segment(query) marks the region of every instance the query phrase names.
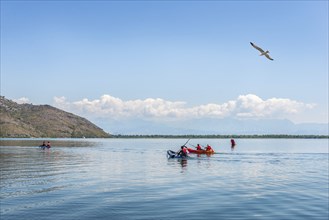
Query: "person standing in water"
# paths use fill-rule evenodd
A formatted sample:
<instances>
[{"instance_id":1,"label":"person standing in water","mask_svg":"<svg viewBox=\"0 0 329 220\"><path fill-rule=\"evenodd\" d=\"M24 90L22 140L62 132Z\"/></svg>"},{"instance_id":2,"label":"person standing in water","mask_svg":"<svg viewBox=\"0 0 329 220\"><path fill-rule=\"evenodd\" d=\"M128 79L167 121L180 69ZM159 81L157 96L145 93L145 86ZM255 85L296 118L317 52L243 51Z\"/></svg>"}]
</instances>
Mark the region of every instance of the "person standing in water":
<instances>
[{"instance_id":1,"label":"person standing in water","mask_svg":"<svg viewBox=\"0 0 329 220\"><path fill-rule=\"evenodd\" d=\"M230 140L231 144L231 150L233 150L236 145L235 140L233 139Z\"/></svg>"}]
</instances>

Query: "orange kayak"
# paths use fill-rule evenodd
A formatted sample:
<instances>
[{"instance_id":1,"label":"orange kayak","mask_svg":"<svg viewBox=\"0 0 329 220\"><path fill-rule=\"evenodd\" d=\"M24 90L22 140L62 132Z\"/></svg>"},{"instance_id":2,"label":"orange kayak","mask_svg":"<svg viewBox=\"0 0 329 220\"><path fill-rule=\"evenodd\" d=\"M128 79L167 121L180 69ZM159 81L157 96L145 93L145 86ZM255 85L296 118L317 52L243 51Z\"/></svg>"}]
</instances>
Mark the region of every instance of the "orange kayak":
<instances>
[{"instance_id":1,"label":"orange kayak","mask_svg":"<svg viewBox=\"0 0 329 220\"><path fill-rule=\"evenodd\" d=\"M200 149L202 150L196 150L191 148L187 148L189 152L189 153L204 154L212 154L216 152L212 149L210 150L206 150Z\"/></svg>"}]
</instances>

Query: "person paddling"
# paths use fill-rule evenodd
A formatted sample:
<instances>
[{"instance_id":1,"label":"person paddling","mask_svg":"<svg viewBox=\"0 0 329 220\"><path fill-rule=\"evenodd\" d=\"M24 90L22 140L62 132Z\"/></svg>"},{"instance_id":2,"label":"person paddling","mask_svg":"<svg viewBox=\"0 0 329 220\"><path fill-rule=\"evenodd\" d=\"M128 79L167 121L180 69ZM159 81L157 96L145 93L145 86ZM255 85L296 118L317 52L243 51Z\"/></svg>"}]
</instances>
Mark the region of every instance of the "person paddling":
<instances>
[{"instance_id":1,"label":"person paddling","mask_svg":"<svg viewBox=\"0 0 329 220\"><path fill-rule=\"evenodd\" d=\"M208 144L205 150L208 151L212 151L213 150L211 146L209 145Z\"/></svg>"},{"instance_id":2,"label":"person paddling","mask_svg":"<svg viewBox=\"0 0 329 220\"><path fill-rule=\"evenodd\" d=\"M188 153L188 151L186 146L181 146L181 150L177 153L179 156L185 157L189 156L187 155Z\"/></svg>"},{"instance_id":3,"label":"person paddling","mask_svg":"<svg viewBox=\"0 0 329 220\"><path fill-rule=\"evenodd\" d=\"M44 150L47 146L45 141L43 141L43 144L38 147L42 148Z\"/></svg>"},{"instance_id":4,"label":"person paddling","mask_svg":"<svg viewBox=\"0 0 329 220\"><path fill-rule=\"evenodd\" d=\"M197 143L196 150L202 150L202 148L199 143L198 145Z\"/></svg>"},{"instance_id":5,"label":"person paddling","mask_svg":"<svg viewBox=\"0 0 329 220\"><path fill-rule=\"evenodd\" d=\"M49 141L48 141L46 146L48 150L49 149L51 148L51 145Z\"/></svg>"}]
</instances>

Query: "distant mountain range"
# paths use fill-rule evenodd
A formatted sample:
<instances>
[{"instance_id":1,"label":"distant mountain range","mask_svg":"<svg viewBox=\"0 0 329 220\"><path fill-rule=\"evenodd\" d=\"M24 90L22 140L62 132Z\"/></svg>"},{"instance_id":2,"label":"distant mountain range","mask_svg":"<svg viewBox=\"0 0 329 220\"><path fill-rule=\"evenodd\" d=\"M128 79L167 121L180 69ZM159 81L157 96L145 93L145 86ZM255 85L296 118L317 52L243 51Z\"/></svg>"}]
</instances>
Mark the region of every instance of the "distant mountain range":
<instances>
[{"instance_id":1,"label":"distant mountain range","mask_svg":"<svg viewBox=\"0 0 329 220\"><path fill-rule=\"evenodd\" d=\"M168 122L156 122L139 119L125 120L117 120L95 119L94 122L113 134L123 134L132 135L136 134L143 135L184 135L188 134L195 135L218 135L252 135L257 134L261 135L274 134L303 135L328 135L328 124L310 123L296 124L288 120L272 120L266 119L258 120L218 119L212 119L209 118L205 119L194 119L182 121Z\"/></svg>"},{"instance_id":2,"label":"distant mountain range","mask_svg":"<svg viewBox=\"0 0 329 220\"><path fill-rule=\"evenodd\" d=\"M89 138L102 138L109 137L110 135L86 119L47 105L18 104L1 96L0 99L0 137L35 137L74 138L80 138L84 137Z\"/></svg>"}]
</instances>

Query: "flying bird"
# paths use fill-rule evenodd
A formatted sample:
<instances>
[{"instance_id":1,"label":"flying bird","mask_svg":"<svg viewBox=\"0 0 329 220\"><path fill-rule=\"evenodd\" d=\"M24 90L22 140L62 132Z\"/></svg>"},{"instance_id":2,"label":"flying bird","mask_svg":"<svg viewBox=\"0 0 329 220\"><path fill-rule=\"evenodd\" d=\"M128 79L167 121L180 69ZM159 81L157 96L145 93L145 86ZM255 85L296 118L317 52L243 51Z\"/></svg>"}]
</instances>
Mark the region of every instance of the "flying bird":
<instances>
[{"instance_id":1,"label":"flying bird","mask_svg":"<svg viewBox=\"0 0 329 220\"><path fill-rule=\"evenodd\" d=\"M269 51L267 51L269 50L265 51L261 48L257 46L251 42L249 43L256 49L261 52L260 56L265 55L269 60L273 60L269 55Z\"/></svg>"}]
</instances>

